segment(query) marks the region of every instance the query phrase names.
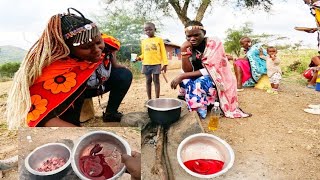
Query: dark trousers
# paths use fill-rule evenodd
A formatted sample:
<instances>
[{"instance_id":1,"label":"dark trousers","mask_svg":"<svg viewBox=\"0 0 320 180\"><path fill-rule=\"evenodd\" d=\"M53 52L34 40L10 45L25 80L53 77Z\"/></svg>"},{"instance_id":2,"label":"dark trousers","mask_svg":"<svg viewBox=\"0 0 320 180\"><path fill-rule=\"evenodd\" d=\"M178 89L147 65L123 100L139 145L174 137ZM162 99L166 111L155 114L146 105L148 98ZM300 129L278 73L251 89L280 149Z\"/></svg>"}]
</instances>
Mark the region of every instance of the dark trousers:
<instances>
[{"instance_id":1,"label":"dark trousers","mask_svg":"<svg viewBox=\"0 0 320 180\"><path fill-rule=\"evenodd\" d=\"M122 101L130 87L132 80L132 74L130 70L126 68L113 68L110 75L109 79L104 83L105 89L103 93L110 92L109 99L106 110L106 112L112 113L116 113ZM97 89L86 89L84 93L85 98L89 98L93 97L98 96L98 92Z\"/></svg>"}]
</instances>

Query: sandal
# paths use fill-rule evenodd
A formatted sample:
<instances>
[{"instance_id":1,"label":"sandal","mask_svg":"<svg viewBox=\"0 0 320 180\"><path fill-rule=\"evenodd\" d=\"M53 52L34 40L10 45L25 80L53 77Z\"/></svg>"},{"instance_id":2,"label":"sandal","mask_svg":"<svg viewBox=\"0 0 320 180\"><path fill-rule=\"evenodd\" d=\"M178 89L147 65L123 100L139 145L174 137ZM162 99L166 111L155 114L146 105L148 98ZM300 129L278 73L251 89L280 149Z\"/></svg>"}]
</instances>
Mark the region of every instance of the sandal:
<instances>
[{"instance_id":1,"label":"sandal","mask_svg":"<svg viewBox=\"0 0 320 180\"><path fill-rule=\"evenodd\" d=\"M245 90L242 88L241 89L237 89L237 92L241 92Z\"/></svg>"},{"instance_id":2,"label":"sandal","mask_svg":"<svg viewBox=\"0 0 320 180\"><path fill-rule=\"evenodd\" d=\"M315 89L316 86L314 85L307 85L307 88L314 89Z\"/></svg>"},{"instance_id":3,"label":"sandal","mask_svg":"<svg viewBox=\"0 0 320 180\"><path fill-rule=\"evenodd\" d=\"M273 92L273 90L272 89L268 89L266 92L270 94L274 93Z\"/></svg>"},{"instance_id":4,"label":"sandal","mask_svg":"<svg viewBox=\"0 0 320 180\"><path fill-rule=\"evenodd\" d=\"M304 111L311 114L320 115L320 109L304 109Z\"/></svg>"},{"instance_id":5,"label":"sandal","mask_svg":"<svg viewBox=\"0 0 320 180\"><path fill-rule=\"evenodd\" d=\"M311 104L307 106L310 108L313 109L320 109L320 104L314 105Z\"/></svg>"}]
</instances>

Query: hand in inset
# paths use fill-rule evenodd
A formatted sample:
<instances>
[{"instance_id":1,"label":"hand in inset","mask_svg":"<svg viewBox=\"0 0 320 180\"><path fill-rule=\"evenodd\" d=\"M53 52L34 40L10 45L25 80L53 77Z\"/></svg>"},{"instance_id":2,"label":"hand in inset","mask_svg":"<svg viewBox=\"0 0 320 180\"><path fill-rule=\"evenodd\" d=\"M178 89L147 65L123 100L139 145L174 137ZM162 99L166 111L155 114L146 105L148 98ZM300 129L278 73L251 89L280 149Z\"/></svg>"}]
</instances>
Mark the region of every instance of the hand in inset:
<instances>
[{"instance_id":1,"label":"hand in inset","mask_svg":"<svg viewBox=\"0 0 320 180\"><path fill-rule=\"evenodd\" d=\"M126 154L122 154L121 159L122 163L124 163L127 169L127 170L131 175L131 179L134 180L140 180L141 178L141 154L137 152L133 151L132 151L130 156Z\"/></svg>"}]
</instances>

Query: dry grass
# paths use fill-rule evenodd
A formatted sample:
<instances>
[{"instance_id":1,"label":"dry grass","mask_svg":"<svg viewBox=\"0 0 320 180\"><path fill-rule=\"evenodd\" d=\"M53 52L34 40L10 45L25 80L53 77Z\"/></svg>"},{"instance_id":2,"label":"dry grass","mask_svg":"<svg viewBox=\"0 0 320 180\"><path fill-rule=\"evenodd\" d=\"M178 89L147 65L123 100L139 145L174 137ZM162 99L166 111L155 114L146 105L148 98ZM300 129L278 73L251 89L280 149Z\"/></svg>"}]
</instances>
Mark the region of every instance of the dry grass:
<instances>
[{"instance_id":1,"label":"dry grass","mask_svg":"<svg viewBox=\"0 0 320 180\"><path fill-rule=\"evenodd\" d=\"M317 51L315 50L310 49L306 49L304 50L300 50L296 51L290 50L286 50L278 51L278 56L281 60L281 64L280 65L283 72L283 80L288 82L295 83L302 85L305 85L306 81L302 75L303 71L307 68L310 62L312 57L318 55Z\"/></svg>"}]
</instances>

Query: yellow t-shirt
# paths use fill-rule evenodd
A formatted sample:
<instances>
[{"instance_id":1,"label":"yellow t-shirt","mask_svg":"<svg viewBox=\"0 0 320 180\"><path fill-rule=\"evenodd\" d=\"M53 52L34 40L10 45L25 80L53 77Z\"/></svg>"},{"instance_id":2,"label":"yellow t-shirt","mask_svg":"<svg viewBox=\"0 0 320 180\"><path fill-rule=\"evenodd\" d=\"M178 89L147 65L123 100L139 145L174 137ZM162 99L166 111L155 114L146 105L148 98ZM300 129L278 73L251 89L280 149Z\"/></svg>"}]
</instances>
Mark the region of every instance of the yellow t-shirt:
<instances>
[{"instance_id":1,"label":"yellow t-shirt","mask_svg":"<svg viewBox=\"0 0 320 180\"><path fill-rule=\"evenodd\" d=\"M168 61L166 52L164 44L163 39L159 37L151 37L153 38L149 38L142 40L141 45L141 53L140 57L142 60L142 64L145 65L156 65L160 64L164 65L168 65Z\"/></svg>"},{"instance_id":2,"label":"yellow t-shirt","mask_svg":"<svg viewBox=\"0 0 320 180\"><path fill-rule=\"evenodd\" d=\"M315 15L317 26L318 28L320 24L320 10L319 9L315 9Z\"/></svg>"},{"instance_id":3,"label":"yellow t-shirt","mask_svg":"<svg viewBox=\"0 0 320 180\"><path fill-rule=\"evenodd\" d=\"M318 70L318 75L317 76L316 83L320 83L320 70ZM316 68L320 69L320 65Z\"/></svg>"}]
</instances>

